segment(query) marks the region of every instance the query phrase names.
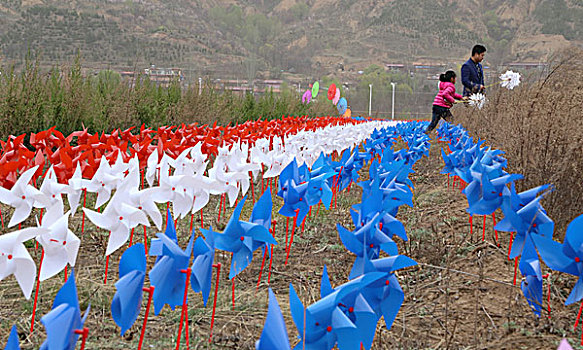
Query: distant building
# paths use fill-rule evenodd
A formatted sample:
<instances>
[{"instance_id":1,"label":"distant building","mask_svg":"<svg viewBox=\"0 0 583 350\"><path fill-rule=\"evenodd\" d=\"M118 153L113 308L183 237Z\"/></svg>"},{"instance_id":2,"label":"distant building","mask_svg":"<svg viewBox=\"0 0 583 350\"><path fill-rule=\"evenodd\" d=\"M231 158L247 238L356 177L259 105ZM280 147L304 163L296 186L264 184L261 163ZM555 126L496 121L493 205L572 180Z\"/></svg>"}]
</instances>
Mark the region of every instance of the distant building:
<instances>
[{"instance_id":1,"label":"distant building","mask_svg":"<svg viewBox=\"0 0 583 350\"><path fill-rule=\"evenodd\" d=\"M392 71L404 71L405 69L405 65L403 64L397 64L387 63L389 64L385 64L385 68Z\"/></svg>"},{"instance_id":2,"label":"distant building","mask_svg":"<svg viewBox=\"0 0 583 350\"><path fill-rule=\"evenodd\" d=\"M173 81L177 80L181 83L184 79L181 68L158 68L153 65L149 68L144 69L144 73L149 79L151 81L155 83L159 86L165 87L169 87L172 82Z\"/></svg>"}]
</instances>

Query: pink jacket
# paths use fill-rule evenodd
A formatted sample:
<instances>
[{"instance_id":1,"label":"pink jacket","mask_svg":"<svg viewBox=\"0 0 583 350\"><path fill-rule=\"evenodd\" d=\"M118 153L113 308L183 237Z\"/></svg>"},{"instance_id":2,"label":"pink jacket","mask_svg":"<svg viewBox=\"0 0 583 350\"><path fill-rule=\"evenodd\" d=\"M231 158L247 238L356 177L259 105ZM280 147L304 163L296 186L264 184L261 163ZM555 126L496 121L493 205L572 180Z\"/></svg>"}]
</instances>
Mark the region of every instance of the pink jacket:
<instances>
[{"instance_id":1,"label":"pink jacket","mask_svg":"<svg viewBox=\"0 0 583 350\"><path fill-rule=\"evenodd\" d=\"M450 82L439 82L439 91L437 95L434 100L433 105L435 105L447 108L451 108L456 99L461 100L463 97L455 92L455 85Z\"/></svg>"}]
</instances>

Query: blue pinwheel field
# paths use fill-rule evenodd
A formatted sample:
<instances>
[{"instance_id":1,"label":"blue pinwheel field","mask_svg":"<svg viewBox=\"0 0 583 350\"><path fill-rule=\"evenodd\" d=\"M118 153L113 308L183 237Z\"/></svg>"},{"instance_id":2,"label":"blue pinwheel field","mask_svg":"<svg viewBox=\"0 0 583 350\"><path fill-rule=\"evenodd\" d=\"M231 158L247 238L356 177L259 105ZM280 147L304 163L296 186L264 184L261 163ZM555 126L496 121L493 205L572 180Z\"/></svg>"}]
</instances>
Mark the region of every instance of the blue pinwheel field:
<instances>
[{"instance_id":1,"label":"blue pinwheel field","mask_svg":"<svg viewBox=\"0 0 583 350\"><path fill-rule=\"evenodd\" d=\"M506 173L503 154L469 138L460 127L444 124L439 129L439 139L430 139L422 133L427 123L410 122L378 131L358 147L332 157L319 157L309 169L292 161L281 172L278 185L267 187L257 177L248 193L226 209L226 199L211 198L201 217L178 218L177 209L158 204L167 222L165 230L151 229L146 247L140 230L132 231L133 245L113 252L107 261L109 274L104 277L104 255L110 234L92 225L85 225L76 266L40 283L36 329L29 333L32 302L23 298L16 279L4 279L0 285L1 340L12 345L18 336L21 348L38 348L52 331L51 321L59 318L61 309L71 310L75 321L69 327L89 330L85 349L138 348L147 297L141 287L155 285L144 343L148 348L167 349L188 347L197 348L269 349L386 348L554 348L564 336L576 345L582 331L572 329L579 307L563 305L580 301L578 261L578 221L574 221L563 243L553 240L552 222L540 204L551 185L517 193L514 183L521 177ZM30 242L24 242L34 259L40 259L42 253ZM78 216L68 226L77 229L83 224ZM184 300L188 301L187 317L180 313ZM19 331L8 340L12 323ZM89 198L87 208L93 208L96 199ZM218 279L215 269L220 263L221 273Z\"/></svg>"}]
</instances>

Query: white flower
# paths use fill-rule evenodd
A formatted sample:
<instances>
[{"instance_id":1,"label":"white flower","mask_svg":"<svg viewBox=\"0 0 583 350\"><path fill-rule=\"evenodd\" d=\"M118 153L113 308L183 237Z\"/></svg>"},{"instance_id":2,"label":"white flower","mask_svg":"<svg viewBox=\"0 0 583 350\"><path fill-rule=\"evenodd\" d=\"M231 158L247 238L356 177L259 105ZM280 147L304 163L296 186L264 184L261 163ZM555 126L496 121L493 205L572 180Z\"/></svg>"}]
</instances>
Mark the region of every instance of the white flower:
<instances>
[{"instance_id":1,"label":"white flower","mask_svg":"<svg viewBox=\"0 0 583 350\"><path fill-rule=\"evenodd\" d=\"M479 109L482 109L486 101L486 98L484 94L479 93L475 93L469 96L469 105L473 106Z\"/></svg>"},{"instance_id":2,"label":"white flower","mask_svg":"<svg viewBox=\"0 0 583 350\"><path fill-rule=\"evenodd\" d=\"M520 77L521 77L520 73L509 70L510 71L506 71L503 75L502 73L499 78L503 81L501 81L501 86L511 90L520 84Z\"/></svg>"}]
</instances>

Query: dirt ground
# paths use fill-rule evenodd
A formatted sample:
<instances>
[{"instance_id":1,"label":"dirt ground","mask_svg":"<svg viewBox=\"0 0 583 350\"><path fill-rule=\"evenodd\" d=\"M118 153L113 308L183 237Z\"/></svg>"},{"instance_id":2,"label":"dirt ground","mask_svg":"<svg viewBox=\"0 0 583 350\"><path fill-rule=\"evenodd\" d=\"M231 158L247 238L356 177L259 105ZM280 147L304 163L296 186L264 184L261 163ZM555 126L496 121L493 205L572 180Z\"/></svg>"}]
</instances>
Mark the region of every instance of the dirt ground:
<instances>
[{"instance_id":1,"label":"dirt ground","mask_svg":"<svg viewBox=\"0 0 583 350\"><path fill-rule=\"evenodd\" d=\"M574 278L558 273L551 274L551 318L546 310L539 319L532 313L520 290L520 274L513 286L514 262L507 259L509 233L500 232L497 247L491 217L486 220L485 241L482 241L482 217L475 217L472 236L465 209L468 203L458 189L448 188L447 178L439 173L443 165L440 153L441 144L434 141L429 156L418 161L411 176L415 185L413 208L401 207L398 217L406 226L409 242L399 242L399 251L419 262L419 266L398 273L405 296L405 301L391 329L387 330L383 321L379 321L373 349L401 348L406 349L555 349L562 337L567 337L572 345L578 344L581 332L572 328L579 308L575 305L564 307L564 302L575 282ZM337 222L352 230L349 208L360 201L361 189L353 185L350 192L339 194L337 209L313 211L302 232L297 229L288 264L284 266L285 256L285 218L277 215L276 237L280 244L275 247L270 284L277 297L285 319L292 346L297 343L297 332L290 315L288 301L289 283L293 284L304 304L310 304L318 299L322 269L326 263L333 287L346 282L354 257L343 247L336 230ZM233 309L231 281L227 279L231 256L217 252L216 259L222 266L212 343L208 342L212 308L212 290L208 306L204 309L200 295L189 290L189 341L192 349L252 349L262 330L267 310L267 263L258 289L257 282L263 254L257 250L251 265L235 279L235 305ZM135 324L122 338L110 314L110 304L115 291L114 283L117 279L117 265L121 252L114 253L110 260L108 282L104 284L104 253L108 235L87 222L84 234L80 231L81 215L77 214L71 227L83 239L75 272L82 311L91 303L91 311L86 325L90 330L86 349L110 349L137 348L146 303ZM13 276L0 283L0 344L5 344L11 325L17 323L23 349L38 348L46 336L39 318L49 311L56 292L63 282L63 273L41 283L34 332L29 334L33 300L25 300ZM150 314L143 348L162 349L175 349L180 315L179 309L173 311L166 306L159 315ZM227 209L227 216L217 223L218 200L214 199L204 211L205 228L212 222L214 229L222 229L232 209ZM178 223L179 238L183 248L188 240L190 217ZM250 197L241 217L248 218L252 207ZM138 227L133 242L143 242L142 229ZM39 262L41 251L28 248L35 261ZM281 207L281 201L274 195L274 212ZM2 210L5 220L11 214L3 205ZM194 221L195 227L201 227L198 216ZM543 287L546 301L548 280ZM148 229L149 238L154 236L154 229ZM148 262L150 269L155 259L150 257ZM30 218L24 227L34 224ZM360 177L368 177L363 170Z\"/></svg>"}]
</instances>

